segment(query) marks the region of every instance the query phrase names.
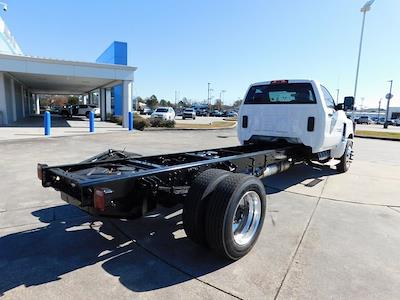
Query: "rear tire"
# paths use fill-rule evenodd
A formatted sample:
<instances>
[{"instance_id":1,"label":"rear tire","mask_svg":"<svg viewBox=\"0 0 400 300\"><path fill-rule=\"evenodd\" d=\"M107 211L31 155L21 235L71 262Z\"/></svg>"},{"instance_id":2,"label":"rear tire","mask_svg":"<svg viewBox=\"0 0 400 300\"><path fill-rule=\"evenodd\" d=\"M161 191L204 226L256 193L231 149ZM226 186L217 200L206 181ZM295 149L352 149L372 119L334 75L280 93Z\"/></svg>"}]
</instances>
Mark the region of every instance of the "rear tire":
<instances>
[{"instance_id":1,"label":"rear tire","mask_svg":"<svg viewBox=\"0 0 400 300\"><path fill-rule=\"evenodd\" d=\"M90 116L90 112L88 110L85 114L85 115L88 119Z\"/></svg>"},{"instance_id":2,"label":"rear tire","mask_svg":"<svg viewBox=\"0 0 400 300\"><path fill-rule=\"evenodd\" d=\"M352 152L353 146L353 141L352 139L348 139L345 149L344 153L340 159L340 161L336 166L337 172L340 173L344 173L348 171L350 167L351 163Z\"/></svg>"},{"instance_id":3,"label":"rear tire","mask_svg":"<svg viewBox=\"0 0 400 300\"><path fill-rule=\"evenodd\" d=\"M262 229L266 208L266 196L264 186L259 179L251 175L239 174L231 174L218 184L208 204L206 219L206 234L208 246L219 254L231 260L238 260L249 252L255 244Z\"/></svg>"},{"instance_id":4,"label":"rear tire","mask_svg":"<svg viewBox=\"0 0 400 300\"><path fill-rule=\"evenodd\" d=\"M201 245L206 245L205 228L205 216L208 202L215 188L223 179L231 174L230 172L218 169L208 169L200 174L194 181L190 188L187 196L184 202L183 215L183 223L184 229L188 237L193 241Z\"/></svg>"}]
</instances>

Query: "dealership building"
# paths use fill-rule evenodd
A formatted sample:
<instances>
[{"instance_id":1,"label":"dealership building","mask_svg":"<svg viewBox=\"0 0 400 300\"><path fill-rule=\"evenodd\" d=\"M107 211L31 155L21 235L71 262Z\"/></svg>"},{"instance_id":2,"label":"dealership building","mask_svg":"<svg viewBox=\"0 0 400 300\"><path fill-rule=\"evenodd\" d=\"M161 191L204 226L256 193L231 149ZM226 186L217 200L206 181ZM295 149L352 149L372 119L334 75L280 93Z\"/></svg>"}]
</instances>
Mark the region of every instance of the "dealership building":
<instances>
[{"instance_id":1,"label":"dealership building","mask_svg":"<svg viewBox=\"0 0 400 300\"><path fill-rule=\"evenodd\" d=\"M84 104L95 104L99 106L102 120L106 120L109 116L114 115L122 116L124 128L128 126L128 114L132 109L132 93L135 68L127 65L127 43L114 41L94 62L81 62L28 56L23 54L20 47L3 20L0 17L0 125L7 125L34 114L40 114L40 95L79 95Z\"/></svg>"}]
</instances>

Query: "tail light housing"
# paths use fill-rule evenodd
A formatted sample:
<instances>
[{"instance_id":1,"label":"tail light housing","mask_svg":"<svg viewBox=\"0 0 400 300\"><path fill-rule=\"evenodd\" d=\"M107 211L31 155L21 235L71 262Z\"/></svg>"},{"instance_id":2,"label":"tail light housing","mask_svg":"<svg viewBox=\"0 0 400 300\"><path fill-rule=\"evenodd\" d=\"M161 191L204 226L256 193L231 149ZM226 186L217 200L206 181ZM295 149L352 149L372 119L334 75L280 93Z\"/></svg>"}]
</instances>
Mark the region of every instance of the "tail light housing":
<instances>
[{"instance_id":1,"label":"tail light housing","mask_svg":"<svg viewBox=\"0 0 400 300\"><path fill-rule=\"evenodd\" d=\"M95 188L94 193L94 198L93 200L94 208L99 211L104 212L107 207L111 204L111 195L113 192L111 189L107 188Z\"/></svg>"},{"instance_id":2,"label":"tail light housing","mask_svg":"<svg viewBox=\"0 0 400 300\"><path fill-rule=\"evenodd\" d=\"M43 170L46 166L47 168L47 164L42 164L38 163L37 166L37 175L38 179L42 181L44 176L43 175Z\"/></svg>"},{"instance_id":3,"label":"tail light housing","mask_svg":"<svg viewBox=\"0 0 400 300\"><path fill-rule=\"evenodd\" d=\"M242 128L247 128L248 126L248 115L247 117L246 115L242 117Z\"/></svg>"}]
</instances>

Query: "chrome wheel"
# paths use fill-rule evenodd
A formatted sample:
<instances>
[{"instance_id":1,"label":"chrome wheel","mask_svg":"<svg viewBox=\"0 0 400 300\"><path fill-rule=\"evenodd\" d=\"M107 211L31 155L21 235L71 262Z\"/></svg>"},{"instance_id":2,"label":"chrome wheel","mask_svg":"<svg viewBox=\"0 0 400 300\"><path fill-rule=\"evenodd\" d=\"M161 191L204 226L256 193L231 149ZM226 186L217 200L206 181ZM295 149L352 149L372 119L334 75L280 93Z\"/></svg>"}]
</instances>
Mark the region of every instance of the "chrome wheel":
<instances>
[{"instance_id":1,"label":"chrome wheel","mask_svg":"<svg viewBox=\"0 0 400 300\"><path fill-rule=\"evenodd\" d=\"M232 231L235 242L239 245L245 245L251 242L256 233L260 223L261 217L261 211L262 207L261 200L258 194L254 191L247 191L241 198L235 210L232 223Z\"/></svg>"}]
</instances>

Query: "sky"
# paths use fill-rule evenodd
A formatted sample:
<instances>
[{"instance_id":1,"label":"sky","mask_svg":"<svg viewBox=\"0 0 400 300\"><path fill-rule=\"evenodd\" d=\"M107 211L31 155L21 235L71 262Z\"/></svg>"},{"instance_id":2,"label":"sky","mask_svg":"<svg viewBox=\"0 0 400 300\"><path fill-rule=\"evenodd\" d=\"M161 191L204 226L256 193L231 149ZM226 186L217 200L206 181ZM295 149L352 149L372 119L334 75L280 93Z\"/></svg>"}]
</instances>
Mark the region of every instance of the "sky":
<instances>
[{"instance_id":1,"label":"sky","mask_svg":"<svg viewBox=\"0 0 400 300\"><path fill-rule=\"evenodd\" d=\"M134 94L145 98L154 94L160 99L174 100L176 90L179 98L185 97L195 100L207 100L207 83L211 83L213 98L219 98L220 90L226 90L222 99L228 104L244 96L247 88L251 83L277 79L317 79L328 88L334 97L339 89L339 99L353 94L362 18L361 8L367 0L266 0L262 1L240 0L158 0L114 0L110 1L96 0L36 0L8 0L8 10L2 16L25 54L35 56L94 62L113 40L128 42L128 64L136 67ZM383 98L382 105L386 106L385 96L389 90L388 80L393 80L393 98L390 106L400 106L400 0L376 0L366 17L356 105L377 108L379 99Z\"/></svg>"}]
</instances>

